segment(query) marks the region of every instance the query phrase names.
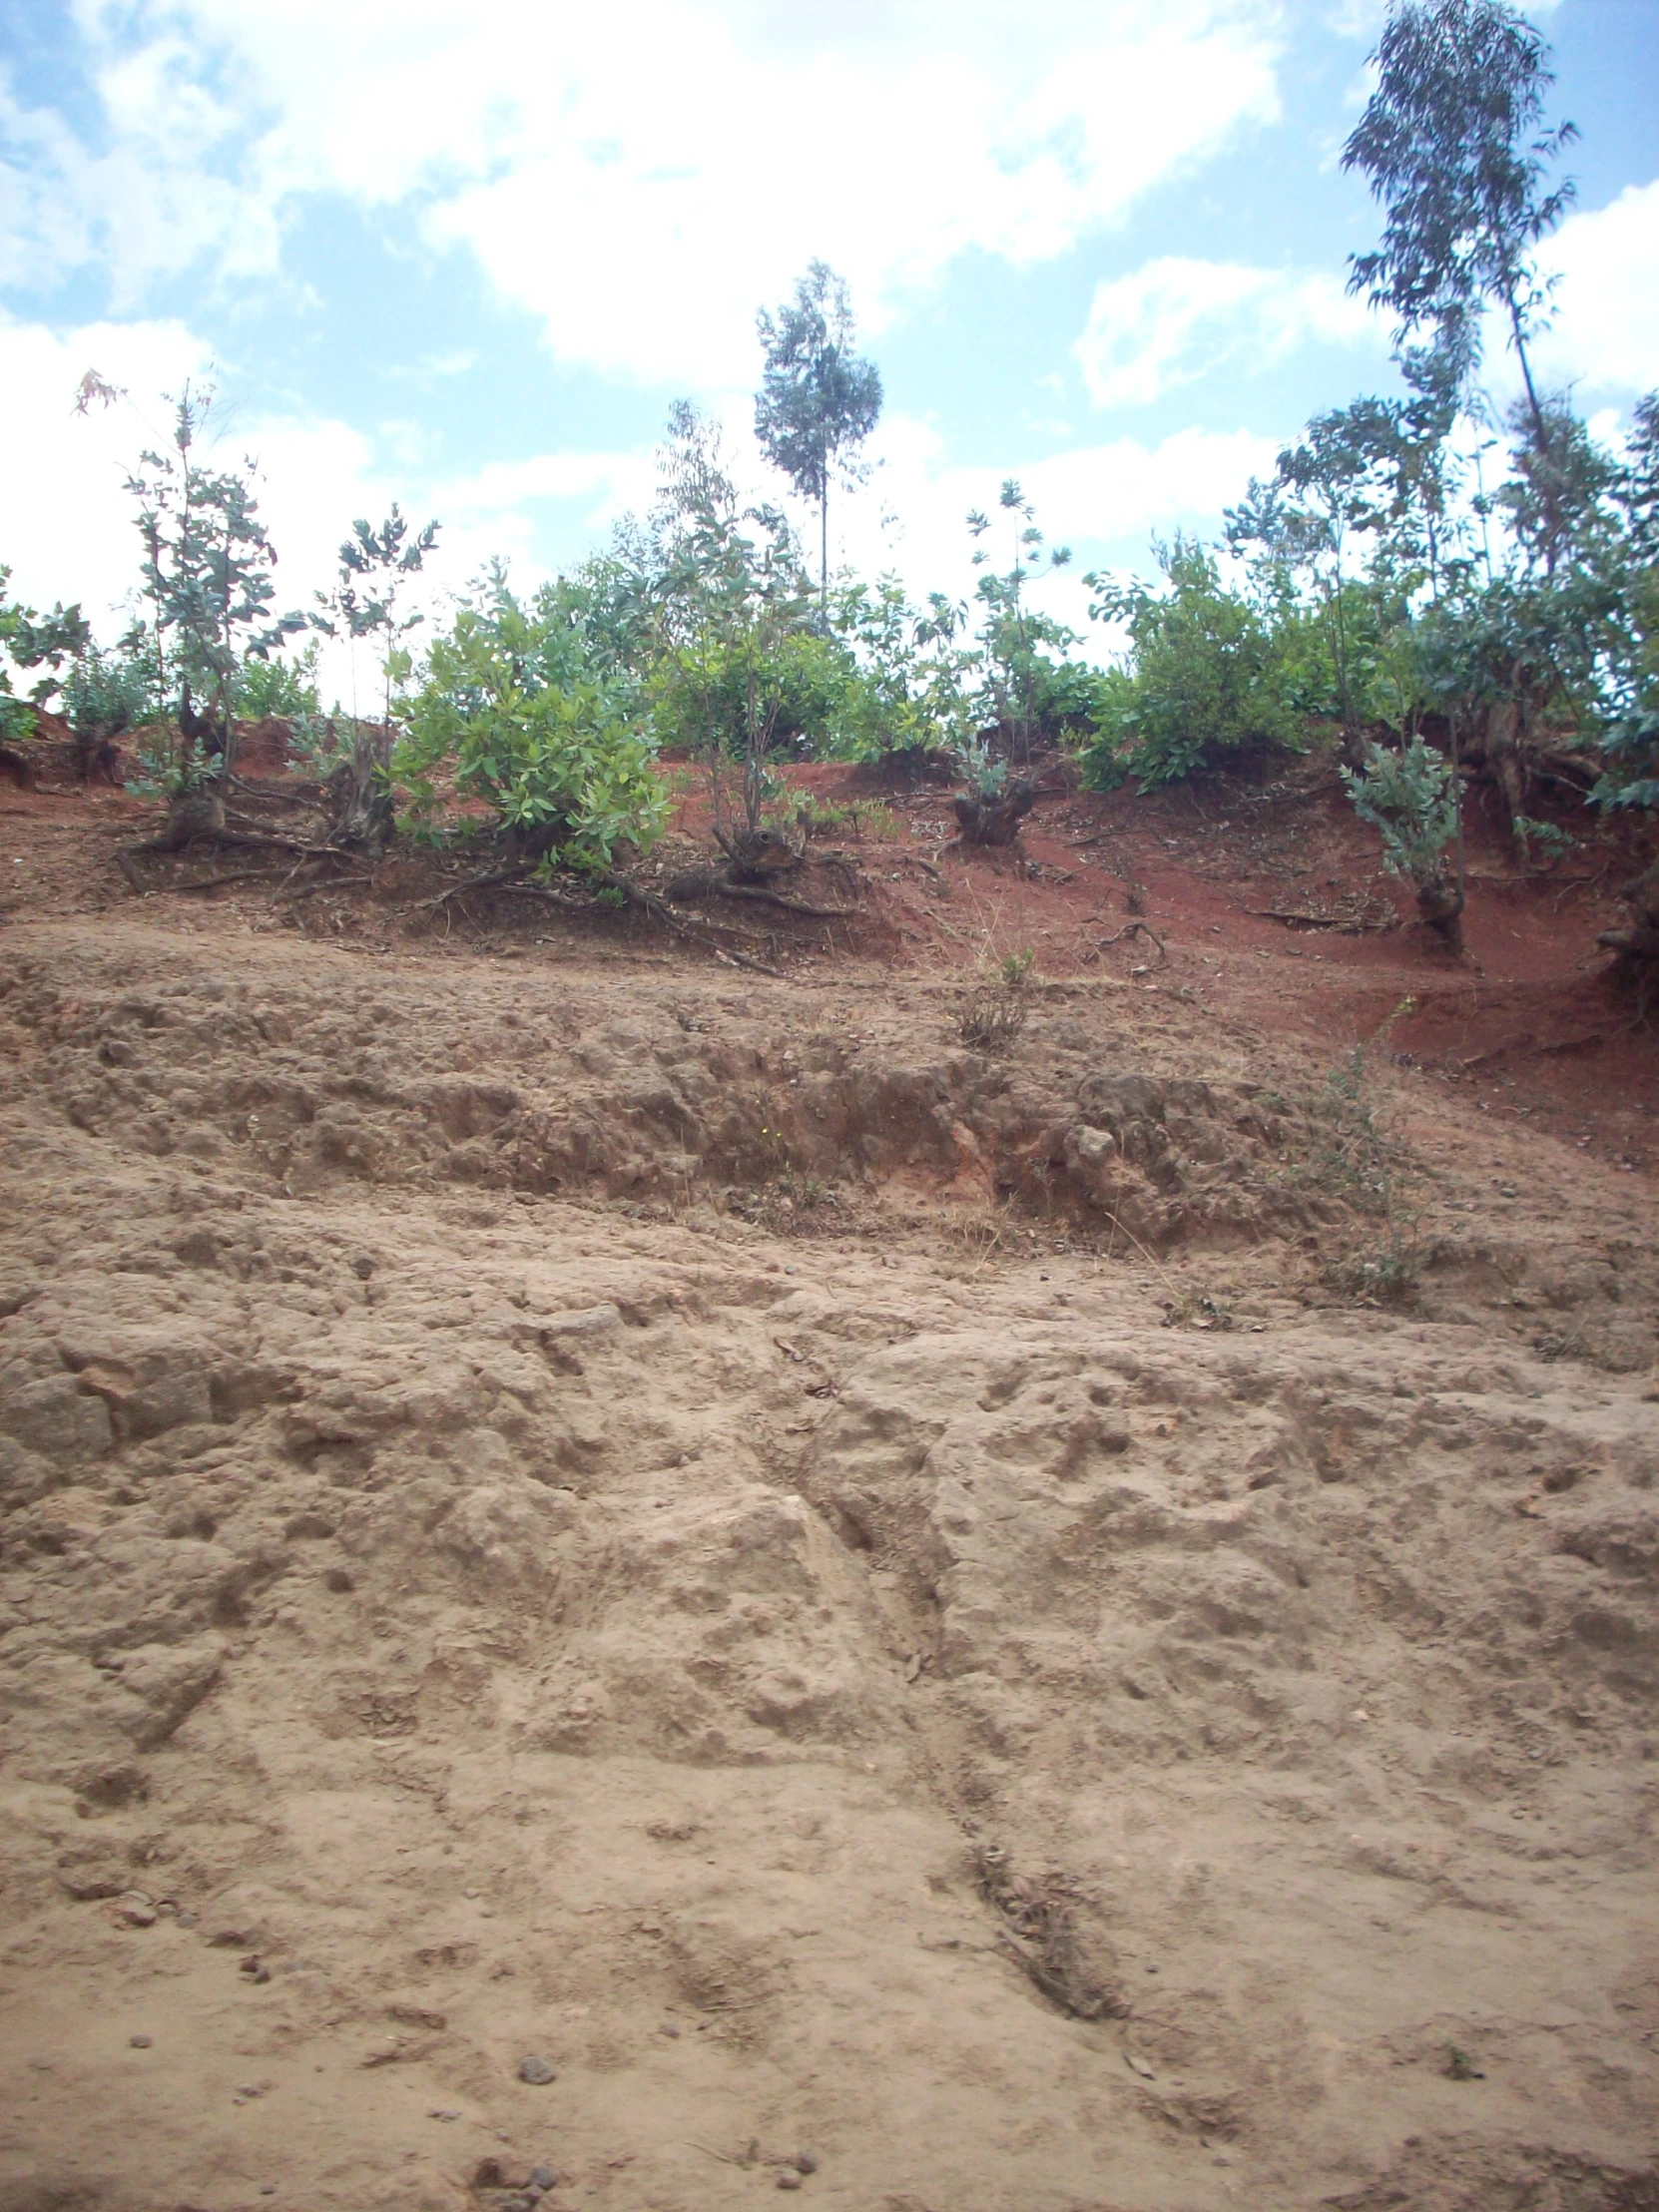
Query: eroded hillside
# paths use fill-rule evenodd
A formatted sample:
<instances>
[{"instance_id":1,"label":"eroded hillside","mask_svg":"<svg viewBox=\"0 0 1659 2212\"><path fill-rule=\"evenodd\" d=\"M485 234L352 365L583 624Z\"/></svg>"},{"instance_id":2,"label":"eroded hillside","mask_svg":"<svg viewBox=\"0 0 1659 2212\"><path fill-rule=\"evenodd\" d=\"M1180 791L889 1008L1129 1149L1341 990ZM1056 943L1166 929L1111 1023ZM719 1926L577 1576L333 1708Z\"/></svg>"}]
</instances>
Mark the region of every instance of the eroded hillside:
<instances>
[{"instance_id":1,"label":"eroded hillside","mask_svg":"<svg viewBox=\"0 0 1659 2212\"><path fill-rule=\"evenodd\" d=\"M1455 1135L1404 1096L1424 1269L1414 1305L1356 1305L1338 1278L1381 1232L1333 1163L1319 1054L1262 1046L1179 1003L1080 983L1042 993L1011 1057L966 1051L941 986L850 972L808 988L681 967L503 968L61 922L11 935L3 1359L7 2204L18 2206L522 2204L552 2170L552 2202L722 2209L785 2180L848 2208L1649 2205L1659 1980L1650 1885L1656 1432L1644 1185L1519 1130L1480 1163L1515 1180L1475 1226Z\"/></svg>"}]
</instances>

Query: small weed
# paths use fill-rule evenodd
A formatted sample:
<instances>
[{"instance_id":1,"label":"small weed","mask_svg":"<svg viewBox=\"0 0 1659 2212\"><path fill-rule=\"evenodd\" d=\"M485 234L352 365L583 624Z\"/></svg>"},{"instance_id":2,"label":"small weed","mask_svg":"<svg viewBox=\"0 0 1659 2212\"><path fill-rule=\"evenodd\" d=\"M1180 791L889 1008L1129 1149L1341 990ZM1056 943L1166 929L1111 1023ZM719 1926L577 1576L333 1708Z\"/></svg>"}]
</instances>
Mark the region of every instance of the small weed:
<instances>
[{"instance_id":1,"label":"small weed","mask_svg":"<svg viewBox=\"0 0 1659 2212\"><path fill-rule=\"evenodd\" d=\"M1470 2057L1461 2047L1453 2043L1446 2046L1446 2062L1443 2071L1447 2078L1458 2081L1481 2080L1486 2078L1483 2072L1474 2066Z\"/></svg>"},{"instance_id":2,"label":"small weed","mask_svg":"<svg viewBox=\"0 0 1659 2212\"><path fill-rule=\"evenodd\" d=\"M1534 843L1549 860L1559 858L1576 848L1577 840L1568 832L1555 825L1521 815L1514 815L1511 825L1512 830L1523 851L1529 852Z\"/></svg>"},{"instance_id":3,"label":"small weed","mask_svg":"<svg viewBox=\"0 0 1659 2212\"><path fill-rule=\"evenodd\" d=\"M976 980L959 1001L955 1017L955 1030L962 1043L971 1049L989 1053L1008 1048L1023 1030L1029 1009L1028 989L1034 974L1034 953L1028 949L983 964Z\"/></svg>"},{"instance_id":4,"label":"small weed","mask_svg":"<svg viewBox=\"0 0 1659 2212\"><path fill-rule=\"evenodd\" d=\"M892 810L880 802L837 802L822 800L801 787L787 786L764 813L780 829L797 831L808 839L846 836L854 840L892 841L900 835L902 827Z\"/></svg>"},{"instance_id":5,"label":"small weed","mask_svg":"<svg viewBox=\"0 0 1659 2212\"><path fill-rule=\"evenodd\" d=\"M1213 1296L1183 1289L1172 1299L1165 1301L1163 1326L1171 1328L1189 1327L1201 1330L1227 1331L1234 1327L1233 1310Z\"/></svg>"},{"instance_id":6,"label":"small weed","mask_svg":"<svg viewBox=\"0 0 1659 2212\"><path fill-rule=\"evenodd\" d=\"M1358 1047L1331 1072L1312 1113L1313 1136L1300 1179L1360 1216L1372 1226L1326 1266L1328 1280L1358 1299L1374 1303L1397 1303L1409 1295L1417 1280L1418 1209L1402 1149L1380 1120L1371 1096L1364 1050Z\"/></svg>"}]
</instances>

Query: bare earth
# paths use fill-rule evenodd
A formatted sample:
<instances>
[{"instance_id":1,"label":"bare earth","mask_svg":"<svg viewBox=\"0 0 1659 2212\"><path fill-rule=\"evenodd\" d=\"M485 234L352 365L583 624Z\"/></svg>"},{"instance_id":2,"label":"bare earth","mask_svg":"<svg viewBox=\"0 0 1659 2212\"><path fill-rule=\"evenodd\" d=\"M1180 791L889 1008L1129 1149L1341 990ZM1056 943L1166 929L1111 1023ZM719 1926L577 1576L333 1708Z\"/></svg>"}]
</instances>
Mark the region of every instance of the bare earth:
<instances>
[{"instance_id":1,"label":"bare earth","mask_svg":"<svg viewBox=\"0 0 1659 2212\"><path fill-rule=\"evenodd\" d=\"M1651 1048L1643 1072L1564 1105L1552 1062L1535 1110L1503 1115L1413 1058L1374 1056L1366 1109L1398 1140L1416 1290L1390 1305L1376 1220L1333 1144L1328 1073L1353 1034L1307 1004L1309 971L1217 943L1199 874L1151 917L1171 939L1167 970L1130 939L1093 965L1050 960L1026 1028L1007 1055L969 1051L952 1026L956 979L938 959L824 958L779 978L551 925L486 943L304 943L264 909L145 900L99 859L114 832L91 804L8 820L14 851L56 893L13 909L0 936L0 2206L7 2212L593 2206L598 2212L725 2212L797 2183L844 2212L1649 2212L1659 2206L1659 1887L1652 1848L1659 1553ZM1352 942L1375 1030L1423 956L1396 937ZM1257 932L1277 961L1312 957L1271 919Z\"/></svg>"}]
</instances>

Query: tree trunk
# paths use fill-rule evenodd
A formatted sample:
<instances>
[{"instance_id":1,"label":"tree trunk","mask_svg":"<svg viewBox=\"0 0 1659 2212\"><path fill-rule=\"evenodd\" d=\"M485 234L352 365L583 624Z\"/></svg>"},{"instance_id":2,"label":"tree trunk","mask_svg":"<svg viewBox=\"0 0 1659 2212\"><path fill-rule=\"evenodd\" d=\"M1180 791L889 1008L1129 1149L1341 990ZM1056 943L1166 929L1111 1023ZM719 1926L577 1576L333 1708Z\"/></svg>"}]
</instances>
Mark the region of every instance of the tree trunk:
<instances>
[{"instance_id":1,"label":"tree trunk","mask_svg":"<svg viewBox=\"0 0 1659 2212\"><path fill-rule=\"evenodd\" d=\"M225 808L218 791L209 786L183 793L171 804L166 825L156 843L159 849L182 850L198 836L214 836L226 830Z\"/></svg>"},{"instance_id":2,"label":"tree trunk","mask_svg":"<svg viewBox=\"0 0 1659 2212\"><path fill-rule=\"evenodd\" d=\"M1001 847L1011 845L1017 837L1021 821L1032 809L1036 795L1033 785L1025 779L1013 779L995 799L985 800L973 794L957 794L952 802L963 844Z\"/></svg>"},{"instance_id":3,"label":"tree trunk","mask_svg":"<svg viewBox=\"0 0 1659 2212\"><path fill-rule=\"evenodd\" d=\"M1519 845L1522 840L1515 822L1524 815L1524 771L1520 747L1521 709L1515 700L1498 700L1486 711L1484 745L1485 764L1502 794L1508 812L1511 840Z\"/></svg>"},{"instance_id":4,"label":"tree trunk","mask_svg":"<svg viewBox=\"0 0 1659 2212\"><path fill-rule=\"evenodd\" d=\"M1462 921L1464 898L1461 886L1437 874L1417 884L1416 900L1420 918L1439 935L1450 951L1460 954L1463 948Z\"/></svg>"}]
</instances>

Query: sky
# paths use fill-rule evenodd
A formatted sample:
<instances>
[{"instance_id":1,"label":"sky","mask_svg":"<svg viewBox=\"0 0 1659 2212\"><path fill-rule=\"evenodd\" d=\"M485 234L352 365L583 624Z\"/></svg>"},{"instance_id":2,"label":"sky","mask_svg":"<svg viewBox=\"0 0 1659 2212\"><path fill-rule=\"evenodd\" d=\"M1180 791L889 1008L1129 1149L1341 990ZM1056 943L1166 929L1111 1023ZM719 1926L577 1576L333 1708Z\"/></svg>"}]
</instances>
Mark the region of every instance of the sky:
<instances>
[{"instance_id":1,"label":"sky","mask_svg":"<svg viewBox=\"0 0 1659 2212\"><path fill-rule=\"evenodd\" d=\"M831 503L831 556L927 590L969 588L967 515L1014 475L1075 564L1049 587L1053 609L1087 630L1085 569L1149 569L1153 534L1219 535L1223 511L1313 412L1391 385L1387 324L1346 291L1347 258L1376 244L1381 215L1339 154L1363 107L1382 7L1365 0L11 0L0 14L0 559L27 601L78 600L106 637L135 581L137 541L124 479L186 377L214 382L225 455L257 458L284 605L307 605L356 515L440 520L432 608L498 554L526 586L604 544L617 517L649 503L668 406L684 395L721 419L740 481L780 496L752 438L759 306L780 304L815 256L843 276L886 395L863 486ZM1576 209L1544 250L1559 308L1538 365L1605 432L1659 379L1659 0L1557 0L1530 10L1554 48L1553 114L1578 123ZM91 367L128 395L81 417L72 398ZM1487 376L1500 398L1514 371L1497 343Z\"/></svg>"}]
</instances>

